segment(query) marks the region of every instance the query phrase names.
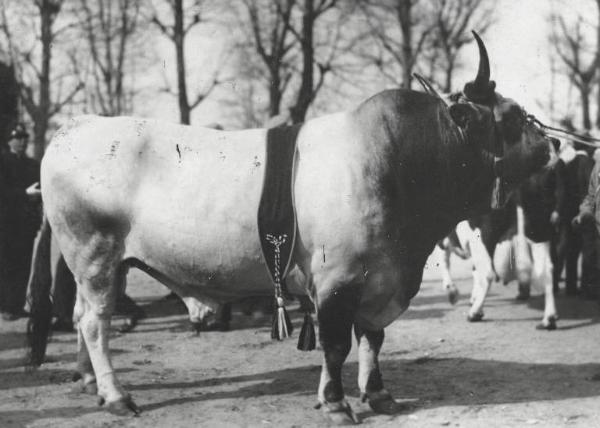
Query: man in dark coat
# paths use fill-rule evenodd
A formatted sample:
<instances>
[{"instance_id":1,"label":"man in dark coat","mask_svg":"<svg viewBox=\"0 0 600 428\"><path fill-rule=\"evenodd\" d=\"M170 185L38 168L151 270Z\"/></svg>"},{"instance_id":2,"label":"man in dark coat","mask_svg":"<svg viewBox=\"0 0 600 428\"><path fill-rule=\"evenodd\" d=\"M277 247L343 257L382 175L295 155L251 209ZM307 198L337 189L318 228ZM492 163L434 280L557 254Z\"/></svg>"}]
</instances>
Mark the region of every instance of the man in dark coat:
<instances>
[{"instance_id":1,"label":"man in dark coat","mask_svg":"<svg viewBox=\"0 0 600 428\"><path fill-rule=\"evenodd\" d=\"M583 283L584 278L582 278L582 286L587 297L596 299L600 298L600 287L598 273L600 270L600 178L600 162L596 162L591 172L589 181L588 190L579 208L579 213L573 220L574 227L585 227L586 223L590 224L592 229L587 232L588 238L594 242L588 245L595 247L595 274L588 284Z\"/></svg>"},{"instance_id":2,"label":"man in dark coat","mask_svg":"<svg viewBox=\"0 0 600 428\"><path fill-rule=\"evenodd\" d=\"M556 166L562 175L564 185L559 189L563 195L559 214L558 229L553 248L555 253L554 258L554 291L558 292L558 283L564 265L566 269L565 293L573 297L577 293L578 259L582 253L581 291L585 293L590 285L596 281L595 240L596 231L594 225L590 222L584 222L579 230L572 225L572 219L578 215L580 205L587 194L590 175L594 163L588 148L575 142L573 147L567 147L563 152L567 154L561 157Z\"/></svg>"},{"instance_id":3,"label":"man in dark coat","mask_svg":"<svg viewBox=\"0 0 600 428\"><path fill-rule=\"evenodd\" d=\"M35 235L41 224L41 203L39 179L40 175L40 163L26 155L28 140L28 135L23 126L19 124L12 132L8 144L10 149L0 154L0 172L3 184L2 190L3 214L2 218L4 231L3 242L4 249L0 263L0 309L3 320L10 321L26 315L24 309L26 293Z\"/></svg>"}]
</instances>

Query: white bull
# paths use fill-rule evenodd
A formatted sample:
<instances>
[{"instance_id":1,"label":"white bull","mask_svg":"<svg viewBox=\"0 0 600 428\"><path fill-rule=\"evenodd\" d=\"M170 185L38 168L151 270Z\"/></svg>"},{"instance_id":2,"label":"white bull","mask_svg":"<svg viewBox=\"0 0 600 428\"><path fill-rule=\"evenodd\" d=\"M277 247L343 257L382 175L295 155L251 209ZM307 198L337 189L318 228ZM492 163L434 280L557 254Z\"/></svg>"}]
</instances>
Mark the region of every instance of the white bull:
<instances>
[{"instance_id":1,"label":"white bull","mask_svg":"<svg viewBox=\"0 0 600 428\"><path fill-rule=\"evenodd\" d=\"M438 240L461 219L489 209L493 185L502 182L510 188L549 162L550 145L541 131L526 116L521 106L495 92L495 83L489 81L489 62L482 41L477 38L481 57L478 75L449 107L436 97L408 90L385 91L369 99L353 110L314 119L303 124L298 135L293 189L297 218L297 238L292 261L297 268L287 280L291 293L307 293L316 304L319 327L319 339L325 355L317 394L320 404L334 422L352 422L358 420L345 400L341 374L342 366L351 347L353 327L357 338L359 357L358 384L362 395L376 412L393 412L398 407L383 385L377 357L384 338L383 329L404 312L419 289L426 260ZM98 393L110 410L123 415L138 409L118 381L109 358L108 331L115 296L127 264L142 266L183 297L193 297L210 306L243 297L271 294L272 287L262 260L256 218L263 183L267 129L228 132L133 118L104 118L87 116L72 120L55 135L42 162L42 191L47 217L78 285L77 305L80 372L86 385L97 382ZM506 130L502 136L495 132L497 125ZM504 158L495 156L501 147Z\"/></svg>"}]
</instances>

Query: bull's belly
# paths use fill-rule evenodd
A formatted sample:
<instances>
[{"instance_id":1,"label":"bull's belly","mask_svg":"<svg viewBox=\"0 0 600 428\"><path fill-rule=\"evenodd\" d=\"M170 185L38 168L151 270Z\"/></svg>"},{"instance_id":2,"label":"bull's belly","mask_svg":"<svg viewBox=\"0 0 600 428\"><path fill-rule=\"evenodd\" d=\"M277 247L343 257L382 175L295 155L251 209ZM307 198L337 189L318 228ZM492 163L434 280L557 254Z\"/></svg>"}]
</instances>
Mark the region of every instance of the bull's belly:
<instances>
[{"instance_id":1,"label":"bull's belly","mask_svg":"<svg viewBox=\"0 0 600 428\"><path fill-rule=\"evenodd\" d=\"M167 278L167 286L171 286L170 282L175 283L177 293L206 301L225 302L245 297L274 295L274 287L264 261L257 233L254 229L242 235L226 234L216 234L211 238L205 234L203 238L198 238L190 231L183 233L176 229L171 229L169 233L160 233L155 228L151 234L146 228L144 232L133 230L127 241L125 258L135 258ZM298 294L304 294L303 276L296 272L289 274L287 282L291 292Z\"/></svg>"}]
</instances>

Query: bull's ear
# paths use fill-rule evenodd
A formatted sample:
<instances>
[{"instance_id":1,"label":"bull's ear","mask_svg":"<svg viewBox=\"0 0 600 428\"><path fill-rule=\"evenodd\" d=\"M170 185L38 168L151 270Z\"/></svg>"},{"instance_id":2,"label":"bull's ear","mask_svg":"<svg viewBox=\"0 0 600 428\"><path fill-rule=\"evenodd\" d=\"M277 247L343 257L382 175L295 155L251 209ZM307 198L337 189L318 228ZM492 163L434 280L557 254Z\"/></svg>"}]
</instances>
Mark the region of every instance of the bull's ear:
<instances>
[{"instance_id":1,"label":"bull's ear","mask_svg":"<svg viewBox=\"0 0 600 428\"><path fill-rule=\"evenodd\" d=\"M474 117L475 113L476 113L474 108L468 104L464 103L458 103L450 106L449 109L450 116L457 125L462 128L465 128L470 120Z\"/></svg>"}]
</instances>

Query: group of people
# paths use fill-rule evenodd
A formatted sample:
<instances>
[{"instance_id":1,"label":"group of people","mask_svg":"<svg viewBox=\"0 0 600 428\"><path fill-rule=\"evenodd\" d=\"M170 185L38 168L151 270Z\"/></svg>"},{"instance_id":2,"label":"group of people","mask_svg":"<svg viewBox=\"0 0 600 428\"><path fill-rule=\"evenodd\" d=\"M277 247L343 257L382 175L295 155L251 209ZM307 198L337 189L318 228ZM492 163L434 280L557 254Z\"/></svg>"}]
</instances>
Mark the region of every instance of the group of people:
<instances>
[{"instance_id":1,"label":"group of people","mask_svg":"<svg viewBox=\"0 0 600 428\"><path fill-rule=\"evenodd\" d=\"M27 155L29 136L23 124L18 124L10 134L7 145L0 145L0 315L3 321L12 321L28 316L26 309L26 298L36 235L41 226L43 217L40 180L40 163ZM56 265L53 292L53 303L55 319L53 326L54 330L67 331L73 330L72 318L77 284L61 256ZM145 316L144 311L123 291L117 300L116 312L127 316L122 330L129 330L136 326L137 320Z\"/></svg>"}]
</instances>

